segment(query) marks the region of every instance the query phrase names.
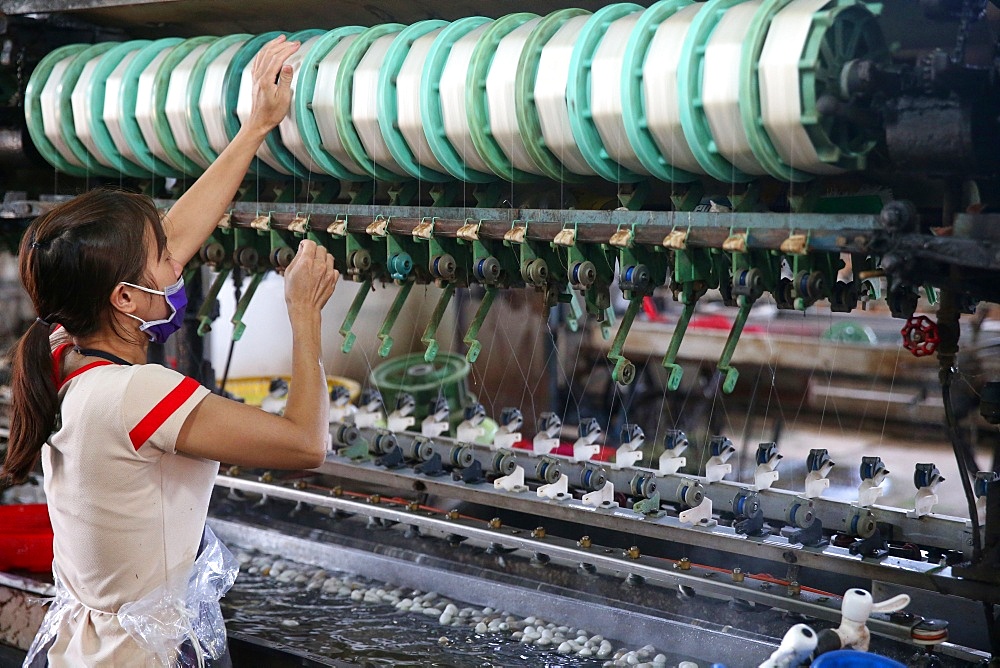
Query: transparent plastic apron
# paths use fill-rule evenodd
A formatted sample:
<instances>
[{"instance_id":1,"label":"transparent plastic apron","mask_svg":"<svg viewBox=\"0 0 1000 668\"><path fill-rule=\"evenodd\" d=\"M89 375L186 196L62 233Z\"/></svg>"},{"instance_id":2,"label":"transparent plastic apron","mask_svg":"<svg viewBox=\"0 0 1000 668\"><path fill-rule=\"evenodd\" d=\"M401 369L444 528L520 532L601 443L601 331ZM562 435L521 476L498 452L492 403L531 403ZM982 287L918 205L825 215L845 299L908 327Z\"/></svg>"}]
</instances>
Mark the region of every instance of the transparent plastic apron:
<instances>
[{"instance_id":1,"label":"transparent plastic apron","mask_svg":"<svg viewBox=\"0 0 1000 668\"><path fill-rule=\"evenodd\" d=\"M116 615L121 626L138 645L164 667L182 666L186 668L203 667L209 661L220 658L227 650L226 631L219 600L231 587L239 573L239 563L206 524L198 555L186 582L179 576L156 588L138 600L122 605ZM23 665L27 668L46 665L45 653L55 638L62 621L75 604L84 605L76 600L55 573L56 595L47 601L51 605L29 650ZM194 655L178 652L179 646L189 640ZM96 610L100 614L115 614Z\"/></svg>"}]
</instances>

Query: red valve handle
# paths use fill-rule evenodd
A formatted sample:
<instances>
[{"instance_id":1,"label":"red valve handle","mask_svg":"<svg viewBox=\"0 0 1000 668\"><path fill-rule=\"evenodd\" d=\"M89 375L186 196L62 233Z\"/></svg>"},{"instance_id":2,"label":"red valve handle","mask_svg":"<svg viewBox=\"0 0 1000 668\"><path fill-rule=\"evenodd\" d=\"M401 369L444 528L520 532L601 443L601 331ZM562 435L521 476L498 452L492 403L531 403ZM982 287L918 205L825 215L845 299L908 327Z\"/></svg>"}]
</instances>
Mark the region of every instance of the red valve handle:
<instances>
[{"instance_id":1,"label":"red valve handle","mask_svg":"<svg viewBox=\"0 0 1000 668\"><path fill-rule=\"evenodd\" d=\"M931 355L936 352L940 338L937 324L925 315L910 317L901 331L903 339L903 346L915 356L920 357Z\"/></svg>"}]
</instances>

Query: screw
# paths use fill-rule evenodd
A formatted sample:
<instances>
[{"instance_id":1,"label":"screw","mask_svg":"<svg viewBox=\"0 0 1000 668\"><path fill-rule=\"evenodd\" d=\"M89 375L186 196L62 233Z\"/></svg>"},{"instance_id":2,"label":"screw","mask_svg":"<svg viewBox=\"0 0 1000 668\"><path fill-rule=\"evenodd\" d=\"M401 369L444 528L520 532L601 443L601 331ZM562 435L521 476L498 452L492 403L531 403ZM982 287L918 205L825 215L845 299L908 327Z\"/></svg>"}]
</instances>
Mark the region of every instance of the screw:
<instances>
[{"instance_id":1,"label":"screw","mask_svg":"<svg viewBox=\"0 0 1000 668\"><path fill-rule=\"evenodd\" d=\"M407 510L411 512L415 512L419 510L419 503L415 501L411 501L406 506Z\"/></svg>"},{"instance_id":2,"label":"screw","mask_svg":"<svg viewBox=\"0 0 1000 668\"><path fill-rule=\"evenodd\" d=\"M792 597L801 595L801 587L798 581L793 581L788 584L787 589L787 595Z\"/></svg>"},{"instance_id":3,"label":"screw","mask_svg":"<svg viewBox=\"0 0 1000 668\"><path fill-rule=\"evenodd\" d=\"M273 482L273 474L269 471L265 471L259 478L259 482L269 483Z\"/></svg>"},{"instance_id":4,"label":"screw","mask_svg":"<svg viewBox=\"0 0 1000 668\"><path fill-rule=\"evenodd\" d=\"M457 510L451 510L446 514L447 519L454 521L459 519L459 514Z\"/></svg>"},{"instance_id":5,"label":"screw","mask_svg":"<svg viewBox=\"0 0 1000 668\"><path fill-rule=\"evenodd\" d=\"M490 529L497 530L501 528L502 524L501 519L496 517L489 520L488 525Z\"/></svg>"},{"instance_id":6,"label":"screw","mask_svg":"<svg viewBox=\"0 0 1000 668\"><path fill-rule=\"evenodd\" d=\"M583 536L577 543L578 546L584 548L590 548L592 545L592 539L588 536Z\"/></svg>"},{"instance_id":7,"label":"screw","mask_svg":"<svg viewBox=\"0 0 1000 668\"><path fill-rule=\"evenodd\" d=\"M381 497L377 494L373 494L373 495L368 496L367 501L372 504L379 504L381 501Z\"/></svg>"},{"instance_id":8,"label":"screw","mask_svg":"<svg viewBox=\"0 0 1000 668\"><path fill-rule=\"evenodd\" d=\"M230 466L227 470L227 475L231 477L236 477L240 476L242 472L240 466Z\"/></svg>"},{"instance_id":9,"label":"screw","mask_svg":"<svg viewBox=\"0 0 1000 668\"><path fill-rule=\"evenodd\" d=\"M293 488L299 490L303 490L307 488L307 483L302 480L298 480L300 481L295 481L293 484Z\"/></svg>"},{"instance_id":10,"label":"screw","mask_svg":"<svg viewBox=\"0 0 1000 668\"><path fill-rule=\"evenodd\" d=\"M531 533L532 538L542 539L546 537L546 532L544 527L536 527Z\"/></svg>"},{"instance_id":11,"label":"screw","mask_svg":"<svg viewBox=\"0 0 1000 668\"><path fill-rule=\"evenodd\" d=\"M342 497L343 495L343 491L342 487L338 485L333 488L330 492L333 496L338 497Z\"/></svg>"},{"instance_id":12,"label":"screw","mask_svg":"<svg viewBox=\"0 0 1000 668\"><path fill-rule=\"evenodd\" d=\"M632 546L622 554L624 556L634 560L638 559L641 555L639 548L636 546Z\"/></svg>"},{"instance_id":13,"label":"screw","mask_svg":"<svg viewBox=\"0 0 1000 668\"><path fill-rule=\"evenodd\" d=\"M741 583L745 580L745 575L739 567L732 569L732 578L733 582Z\"/></svg>"},{"instance_id":14,"label":"screw","mask_svg":"<svg viewBox=\"0 0 1000 668\"><path fill-rule=\"evenodd\" d=\"M691 567L691 563L689 557L682 557L677 563L677 567L681 570L688 571Z\"/></svg>"}]
</instances>

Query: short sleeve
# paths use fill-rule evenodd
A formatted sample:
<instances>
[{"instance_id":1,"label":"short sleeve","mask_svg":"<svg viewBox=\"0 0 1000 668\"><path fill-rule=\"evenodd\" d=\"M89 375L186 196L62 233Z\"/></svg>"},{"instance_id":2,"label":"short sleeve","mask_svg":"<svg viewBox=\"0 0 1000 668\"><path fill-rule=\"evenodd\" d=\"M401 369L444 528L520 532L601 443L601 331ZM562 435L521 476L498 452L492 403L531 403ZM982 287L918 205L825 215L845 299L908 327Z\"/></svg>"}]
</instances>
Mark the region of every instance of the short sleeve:
<instances>
[{"instance_id":1,"label":"short sleeve","mask_svg":"<svg viewBox=\"0 0 1000 668\"><path fill-rule=\"evenodd\" d=\"M148 445L166 453L175 453L177 437L187 417L210 391L190 378L170 369L154 364L136 366L135 372L127 387L124 399L124 421L133 448L137 451Z\"/></svg>"}]
</instances>

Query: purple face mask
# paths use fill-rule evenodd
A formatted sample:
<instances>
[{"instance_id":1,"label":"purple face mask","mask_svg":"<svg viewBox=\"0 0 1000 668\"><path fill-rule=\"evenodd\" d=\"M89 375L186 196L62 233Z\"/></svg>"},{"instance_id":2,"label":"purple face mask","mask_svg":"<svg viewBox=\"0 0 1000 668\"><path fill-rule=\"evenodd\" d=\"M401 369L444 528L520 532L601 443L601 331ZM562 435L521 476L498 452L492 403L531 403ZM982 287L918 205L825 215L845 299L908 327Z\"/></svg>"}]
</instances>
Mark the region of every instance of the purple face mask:
<instances>
[{"instance_id":1,"label":"purple face mask","mask_svg":"<svg viewBox=\"0 0 1000 668\"><path fill-rule=\"evenodd\" d=\"M126 314L141 322L140 331L145 332L152 343L163 343L175 332L181 328L186 310L187 304L187 296L184 287L183 276L175 283L161 291L155 290L123 281L122 284L153 294L163 295L168 305L172 311L171 315L164 319L153 321L145 321L131 314Z\"/></svg>"}]
</instances>

